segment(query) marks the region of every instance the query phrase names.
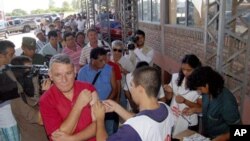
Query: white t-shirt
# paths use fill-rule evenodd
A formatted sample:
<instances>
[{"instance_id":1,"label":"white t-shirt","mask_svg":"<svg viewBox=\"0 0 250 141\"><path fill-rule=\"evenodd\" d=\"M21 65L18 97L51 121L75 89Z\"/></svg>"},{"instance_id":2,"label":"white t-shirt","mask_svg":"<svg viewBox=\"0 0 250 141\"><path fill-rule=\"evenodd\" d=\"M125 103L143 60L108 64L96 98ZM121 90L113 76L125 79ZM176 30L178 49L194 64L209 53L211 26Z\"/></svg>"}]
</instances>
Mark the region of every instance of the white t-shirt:
<instances>
[{"instance_id":1,"label":"white t-shirt","mask_svg":"<svg viewBox=\"0 0 250 141\"><path fill-rule=\"evenodd\" d=\"M136 116L127 120L124 124L125 125L129 125L137 132L140 137L142 141L165 141L163 140L169 141L170 139L171 134L173 125L173 122L172 122L174 118L172 113L169 107L165 104L161 102L168 110L168 115L166 119L160 122L158 122L146 115L142 115Z\"/></svg>"},{"instance_id":2,"label":"white t-shirt","mask_svg":"<svg viewBox=\"0 0 250 141\"><path fill-rule=\"evenodd\" d=\"M11 108L10 101L6 101L0 104L0 128L8 128L17 124L15 119L12 113Z\"/></svg>"},{"instance_id":3,"label":"white t-shirt","mask_svg":"<svg viewBox=\"0 0 250 141\"><path fill-rule=\"evenodd\" d=\"M85 21L86 20L81 19L83 20L77 20L77 29L80 31L84 31Z\"/></svg>"},{"instance_id":4,"label":"white t-shirt","mask_svg":"<svg viewBox=\"0 0 250 141\"><path fill-rule=\"evenodd\" d=\"M197 91L192 91L188 89L185 88L186 79L184 78L183 82L182 82L181 86L177 86L178 74L179 73L176 73L172 75L172 77L171 81L168 85L173 88L173 97L171 102L170 107L176 119L174 127L174 130L173 135L175 135L187 129L189 125L190 126L194 126L198 124L198 121L197 114L194 114L190 116L187 116L181 115L183 109L187 107L187 105L183 104L178 104L175 99L176 94L177 95L180 95L184 97L186 99L192 102L196 102L199 97L200 97Z\"/></svg>"}]
</instances>

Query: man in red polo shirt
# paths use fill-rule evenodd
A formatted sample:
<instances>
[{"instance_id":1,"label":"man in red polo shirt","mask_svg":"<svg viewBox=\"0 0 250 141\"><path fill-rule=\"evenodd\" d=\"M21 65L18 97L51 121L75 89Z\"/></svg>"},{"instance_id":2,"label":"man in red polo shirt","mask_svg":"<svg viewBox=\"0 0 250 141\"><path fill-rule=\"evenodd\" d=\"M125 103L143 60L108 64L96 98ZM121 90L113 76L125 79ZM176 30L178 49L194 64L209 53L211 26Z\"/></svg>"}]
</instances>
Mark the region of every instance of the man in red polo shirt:
<instances>
[{"instance_id":1,"label":"man in red polo shirt","mask_svg":"<svg viewBox=\"0 0 250 141\"><path fill-rule=\"evenodd\" d=\"M40 110L44 125L48 136L50 140L56 141L73 140L80 140L95 141L96 124L93 120L91 112L91 105L97 101L98 97L94 86L88 83L80 82L75 80L75 75L74 66L70 59L67 55L63 54L59 54L52 57L50 61L50 66L49 75L54 84L50 89L45 92L42 96L40 100Z\"/></svg>"}]
</instances>

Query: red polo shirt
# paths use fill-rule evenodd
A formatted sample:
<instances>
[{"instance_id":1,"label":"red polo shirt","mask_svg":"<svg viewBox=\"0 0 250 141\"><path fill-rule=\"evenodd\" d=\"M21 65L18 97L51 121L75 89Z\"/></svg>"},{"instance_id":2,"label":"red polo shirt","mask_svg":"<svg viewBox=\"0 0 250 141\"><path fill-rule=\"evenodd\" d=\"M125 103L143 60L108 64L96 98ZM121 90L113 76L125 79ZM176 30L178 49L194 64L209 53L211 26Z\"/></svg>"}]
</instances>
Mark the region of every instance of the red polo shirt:
<instances>
[{"instance_id":1,"label":"red polo shirt","mask_svg":"<svg viewBox=\"0 0 250 141\"><path fill-rule=\"evenodd\" d=\"M121 71L119 65L111 61L108 62L108 63L113 69L115 73L116 79L117 80L121 80L122 78Z\"/></svg>"},{"instance_id":2,"label":"red polo shirt","mask_svg":"<svg viewBox=\"0 0 250 141\"><path fill-rule=\"evenodd\" d=\"M62 123L66 118L72 109L77 99L77 98L82 90L87 89L91 91L91 92L95 91L95 88L90 84L77 81L75 81L74 86L74 91L73 100L71 101L64 96L55 85L54 85L41 96L40 101L40 110L43 121L47 134L50 138L52 133L57 129L59 128ZM88 105L84 107L81 114L77 125L73 134L80 132L92 123L91 110L91 108L89 104ZM88 140L89 141L96 141L95 137Z\"/></svg>"}]
</instances>

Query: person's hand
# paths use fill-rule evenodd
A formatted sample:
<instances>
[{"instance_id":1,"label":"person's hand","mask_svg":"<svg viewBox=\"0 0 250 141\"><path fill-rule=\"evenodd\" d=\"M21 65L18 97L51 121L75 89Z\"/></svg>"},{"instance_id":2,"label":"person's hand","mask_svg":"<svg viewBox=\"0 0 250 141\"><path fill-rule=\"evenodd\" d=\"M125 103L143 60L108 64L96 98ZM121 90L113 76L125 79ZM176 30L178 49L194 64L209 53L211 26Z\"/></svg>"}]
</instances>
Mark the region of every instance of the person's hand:
<instances>
[{"instance_id":1,"label":"person's hand","mask_svg":"<svg viewBox=\"0 0 250 141\"><path fill-rule=\"evenodd\" d=\"M103 103L105 107L106 112L114 112L116 110L117 106L118 106L120 105L115 102L116 101L110 100L106 100L104 101L103 102Z\"/></svg>"},{"instance_id":2,"label":"person's hand","mask_svg":"<svg viewBox=\"0 0 250 141\"><path fill-rule=\"evenodd\" d=\"M53 132L51 136L52 140L55 141L74 141L73 136L71 136L59 130L57 130Z\"/></svg>"},{"instance_id":3,"label":"person's hand","mask_svg":"<svg viewBox=\"0 0 250 141\"><path fill-rule=\"evenodd\" d=\"M180 95L176 95L175 98L176 102L180 104L184 103L185 102L185 98L184 97Z\"/></svg>"},{"instance_id":4,"label":"person's hand","mask_svg":"<svg viewBox=\"0 0 250 141\"><path fill-rule=\"evenodd\" d=\"M189 116L195 113L195 110L196 109L187 107L183 109L182 112L183 115Z\"/></svg>"},{"instance_id":5,"label":"person's hand","mask_svg":"<svg viewBox=\"0 0 250 141\"><path fill-rule=\"evenodd\" d=\"M48 90L51 86L52 82L50 79L44 79L41 85L41 90L44 91Z\"/></svg>"},{"instance_id":6,"label":"person's hand","mask_svg":"<svg viewBox=\"0 0 250 141\"><path fill-rule=\"evenodd\" d=\"M92 95L90 91L86 89L85 89L83 90L82 90L77 99L76 103L83 107L90 103L90 102L92 99Z\"/></svg>"},{"instance_id":7,"label":"person's hand","mask_svg":"<svg viewBox=\"0 0 250 141\"><path fill-rule=\"evenodd\" d=\"M105 116L105 108L103 104L99 101L97 101L93 106L93 112L96 119L97 120L104 120Z\"/></svg>"},{"instance_id":8,"label":"person's hand","mask_svg":"<svg viewBox=\"0 0 250 141\"><path fill-rule=\"evenodd\" d=\"M169 93L173 93L173 89L167 84L166 83L163 87L165 91Z\"/></svg>"}]
</instances>

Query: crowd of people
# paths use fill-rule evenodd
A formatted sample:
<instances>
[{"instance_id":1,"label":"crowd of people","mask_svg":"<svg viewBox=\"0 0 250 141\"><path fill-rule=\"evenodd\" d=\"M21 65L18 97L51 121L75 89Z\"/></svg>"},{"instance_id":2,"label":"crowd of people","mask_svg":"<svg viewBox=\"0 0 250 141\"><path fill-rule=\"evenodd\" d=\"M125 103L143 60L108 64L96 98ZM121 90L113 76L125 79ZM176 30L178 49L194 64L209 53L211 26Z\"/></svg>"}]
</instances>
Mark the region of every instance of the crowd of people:
<instances>
[{"instance_id":1,"label":"crowd of people","mask_svg":"<svg viewBox=\"0 0 250 141\"><path fill-rule=\"evenodd\" d=\"M62 26L60 20L55 20L53 25L49 25L48 32L41 29L34 31L37 38L23 37L22 46L23 53L19 56L14 57L15 45L10 41L6 40L0 41L0 141L31 141L35 140L42 141L50 140L57 141L76 141L80 140L95 141L128 141L168 141L176 135L188 129L199 132L199 124L203 126L201 134L213 140L229 140L230 125L241 124L240 116L236 99L224 85L224 81L221 75L208 66L204 66L195 54L187 54L182 58L180 72L172 74L170 84L162 84L161 76L159 70L153 67L154 50L150 47L145 45L145 32L138 29L133 35L137 38L134 43L135 49L128 49L122 41L116 40L110 45L103 40L98 39L98 34L95 29L85 29L83 18L79 17L77 21L73 18ZM42 65L46 64L49 68L48 73L49 78L43 77L36 73L32 73L32 65ZM199 117L203 119L199 122Z\"/></svg>"}]
</instances>

